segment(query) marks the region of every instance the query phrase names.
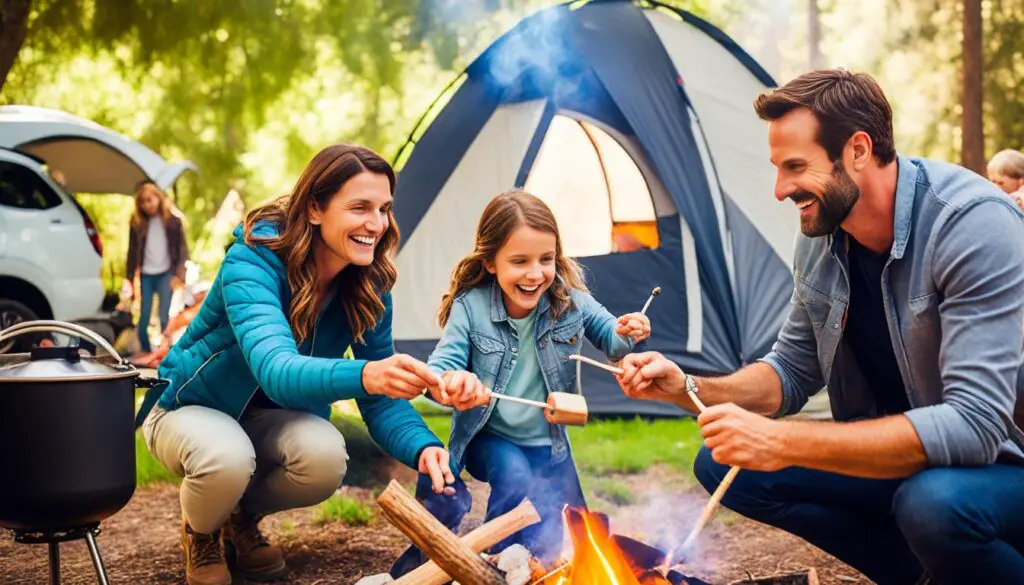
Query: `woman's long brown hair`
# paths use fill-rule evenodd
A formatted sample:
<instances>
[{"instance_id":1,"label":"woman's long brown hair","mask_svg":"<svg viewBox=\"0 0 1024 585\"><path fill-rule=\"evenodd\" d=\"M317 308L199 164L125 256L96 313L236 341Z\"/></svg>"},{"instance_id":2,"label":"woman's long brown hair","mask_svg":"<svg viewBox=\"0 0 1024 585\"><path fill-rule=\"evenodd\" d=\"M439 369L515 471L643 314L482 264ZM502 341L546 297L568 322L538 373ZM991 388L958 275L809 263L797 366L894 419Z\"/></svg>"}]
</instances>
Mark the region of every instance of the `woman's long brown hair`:
<instances>
[{"instance_id":1,"label":"woman's long brown hair","mask_svg":"<svg viewBox=\"0 0 1024 585\"><path fill-rule=\"evenodd\" d=\"M520 191L511 191L500 194L490 202L482 213L478 226L474 251L460 260L453 272L449 291L443 295L438 318L442 327L446 325L455 299L458 295L492 277L485 267L485 262L493 265L498 252L517 228L525 225L542 232L553 234L556 240L555 261L555 279L548 291L551 301L552 319L556 319L562 313L572 307L571 293L573 289L587 291L580 266L576 261L564 255L556 220L549 207L539 197Z\"/></svg>"},{"instance_id":2,"label":"woman's long brown hair","mask_svg":"<svg viewBox=\"0 0 1024 585\"><path fill-rule=\"evenodd\" d=\"M144 192L151 191L158 195L159 202L158 214L165 225L169 222L172 214L181 216L176 211L168 195L152 181L148 180L143 180L136 184L134 200L134 209L130 221L130 226L136 230L141 230L145 228L148 223L149 219L141 207L140 199Z\"/></svg>"},{"instance_id":3,"label":"woman's long brown hair","mask_svg":"<svg viewBox=\"0 0 1024 585\"><path fill-rule=\"evenodd\" d=\"M317 299L317 275L313 252L314 241L319 237L319 228L309 222L309 212L314 204L320 209L324 209L347 181L361 172L371 172L387 176L392 194L395 186L395 176L390 164L373 151L361 146L350 144L336 144L321 150L308 164L299 178L292 192L250 212L244 222L245 243L249 245L263 245L274 251L285 263L288 283L292 294L288 318L298 344L311 336L319 311L321 299ZM400 238L393 212L388 211L388 226L374 250L374 262L368 266L349 265L336 276L336 294L340 295L355 342L363 342L363 334L375 327L385 311L381 296L393 287L398 273L393 259ZM277 226L278 235L270 237L253 236L253 230L259 222L271 222Z\"/></svg>"}]
</instances>

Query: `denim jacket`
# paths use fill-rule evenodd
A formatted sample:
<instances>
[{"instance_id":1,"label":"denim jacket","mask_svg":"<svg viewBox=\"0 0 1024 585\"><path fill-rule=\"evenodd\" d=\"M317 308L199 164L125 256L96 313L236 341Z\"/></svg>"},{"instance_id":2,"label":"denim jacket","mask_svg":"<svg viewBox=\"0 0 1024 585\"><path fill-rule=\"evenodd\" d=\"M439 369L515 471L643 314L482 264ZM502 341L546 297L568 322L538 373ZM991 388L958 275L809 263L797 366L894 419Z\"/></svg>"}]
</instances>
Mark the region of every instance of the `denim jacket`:
<instances>
[{"instance_id":1,"label":"denim jacket","mask_svg":"<svg viewBox=\"0 0 1024 585\"><path fill-rule=\"evenodd\" d=\"M920 438L929 466L984 465L995 461L1024 462L1024 435L1012 419L1024 344L1024 219L1012 200L979 175L950 164L899 156L894 221L894 242L882 275L882 291L890 336L911 408L906 414ZM878 416L872 395L843 336L850 292L846 234L840 229L828 237L812 238L798 236L794 261L794 288L788 317L770 354L762 360L774 368L782 380L783 398L779 415L796 413L811 396L827 384L834 417L841 422Z\"/></svg>"},{"instance_id":2,"label":"denim jacket","mask_svg":"<svg viewBox=\"0 0 1024 585\"><path fill-rule=\"evenodd\" d=\"M518 339L506 311L500 287L493 281L463 292L454 300L450 315L440 341L428 359L428 365L437 373L455 370L465 370L474 373L493 393L500 394L506 390L517 361L518 348L523 341ZM616 318L586 292L572 290L573 306L552 321L547 293L542 296L537 308L536 345L541 372L547 392L572 392L575 381L575 362L568 359L569 355L580 353L584 336L612 360L619 360L634 347L632 340L615 334ZM469 441L484 427L498 400L493 398L488 405L454 413L449 448L453 459L461 468ZM552 463L564 461L569 451L567 431L564 425L551 425Z\"/></svg>"}]
</instances>

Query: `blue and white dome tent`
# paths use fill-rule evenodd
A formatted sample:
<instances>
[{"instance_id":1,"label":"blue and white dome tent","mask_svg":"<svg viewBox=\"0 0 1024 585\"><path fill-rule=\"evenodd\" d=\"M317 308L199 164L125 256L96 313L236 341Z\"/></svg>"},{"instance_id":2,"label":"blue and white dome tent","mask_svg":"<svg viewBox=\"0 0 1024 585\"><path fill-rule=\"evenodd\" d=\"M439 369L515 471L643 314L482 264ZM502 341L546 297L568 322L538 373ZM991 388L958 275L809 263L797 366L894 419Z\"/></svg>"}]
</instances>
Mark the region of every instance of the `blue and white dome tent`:
<instances>
[{"instance_id":1,"label":"blue and white dome tent","mask_svg":"<svg viewBox=\"0 0 1024 585\"><path fill-rule=\"evenodd\" d=\"M397 349L425 359L441 334L435 314L456 262L473 248L476 224L488 200L499 193L519 186L543 199L555 212L566 252L586 266L588 283L597 299L615 315L639 310L655 285L664 291L649 308L654 334L644 347L662 352L692 373L717 374L730 372L767 354L783 321L792 290L791 259L798 215L773 198L774 172L769 159L765 125L752 110L755 96L775 85L771 77L727 35L696 15L652 1L595 0L558 5L527 17L490 46L457 78L419 123L395 161L400 171L395 210L403 236L396 291L394 332ZM582 386L592 412L600 414L681 415L683 410L662 403L628 400L608 373L584 367ZM584 353L601 356L590 346Z\"/></svg>"}]
</instances>

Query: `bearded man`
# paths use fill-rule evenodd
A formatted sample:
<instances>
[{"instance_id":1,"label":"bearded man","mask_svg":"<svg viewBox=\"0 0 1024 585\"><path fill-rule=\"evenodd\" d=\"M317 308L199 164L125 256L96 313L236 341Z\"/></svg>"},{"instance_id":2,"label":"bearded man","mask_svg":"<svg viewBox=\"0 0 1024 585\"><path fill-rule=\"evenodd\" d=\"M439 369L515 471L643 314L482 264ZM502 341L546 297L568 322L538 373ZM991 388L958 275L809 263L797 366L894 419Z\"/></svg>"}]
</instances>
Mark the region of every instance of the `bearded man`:
<instances>
[{"instance_id":1,"label":"bearded man","mask_svg":"<svg viewBox=\"0 0 1024 585\"><path fill-rule=\"evenodd\" d=\"M894 147L891 108L880 87L866 75L835 69L810 72L755 100L756 113L767 122L771 159L777 170L775 199L792 201L799 210L802 235L794 248L794 288L789 313L771 353L757 362L724 377L689 377L675 364L657 353L627 355L619 383L631 397L669 401L694 410L686 391L695 387L709 408L697 418L706 441L695 462L695 474L708 491L714 490L732 464L743 468L722 503L741 514L800 536L883 584L1024 584L1024 434L1013 418L1024 344L1024 219L1011 200L979 175L958 166L898 155ZM797 412L809 397L827 385L835 423L777 420L779 416Z\"/></svg>"}]
</instances>

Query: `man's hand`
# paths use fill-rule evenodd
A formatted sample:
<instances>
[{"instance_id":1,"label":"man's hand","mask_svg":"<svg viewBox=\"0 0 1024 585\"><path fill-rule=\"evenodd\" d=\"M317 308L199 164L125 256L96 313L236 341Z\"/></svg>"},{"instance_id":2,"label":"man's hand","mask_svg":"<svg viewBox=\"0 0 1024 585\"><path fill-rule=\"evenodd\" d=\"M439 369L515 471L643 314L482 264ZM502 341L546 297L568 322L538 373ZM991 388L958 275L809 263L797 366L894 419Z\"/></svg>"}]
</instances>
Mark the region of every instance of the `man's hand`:
<instances>
[{"instance_id":1,"label":"man's hand","mask_svg":"<svg viewBox=\"0 0 1024 585\"><path fill-rule=\"evenodd\" d=\"M624 337L628 337L632 339L634 343L638 343L649 337L651 333L651 325L649 319L643 314L637 312L623 315L617 318L616 334Z\"/></svg>"},{"instance_id":2,"label":"man's hand","mask_svg":"<svg viewBox=\"0 0 1024 585\"><path fill-rule=\"evenodd\" d=\"M489 404L490 394L475 374L467 371L448 371L442 375L451 404L456 409L462 411Z\"/></svg>"},{"instance_id":3,"label":"man's hand","mask_svg":"<svg viewBox=\"0 0 1024 585\"><path fill-rule=\"evenodd\" d=\"M713 460L720 464L737 466L746 469L760 471L775 471L789 466L785 459L785 442L782 435L787 423L767 418L745 410L733 403L728 403L708 407L697 419L705 440L705 444L711 451Z\"/></svg>"},{"instance_id":4,"label":"man's hand","mask_svg":"<svg viewBox=\"0 0 1024 585\"><path fill-rule=\"evenodd\" d=\"M456 489L450 485L455 482L455 478L449 466L450 458L448 451L440 447L432 446L423 450L419 458L418 467L418 472L430 475L433 493L453 496Z\"/></svg>"},{"instance_id":5,"label":"man's hand","mask_svg":"<svg viewBox=\"0 0 1024 585\"><path fill-rule=\"evenodd\" d=\"M665 401L675 403L692 410L697 410L686 394L685 383L685 375L678 365L657 352L647 352L636 354L629 354L620 363L623 373L615 376L626 396L636 399Z\"/></svg>"},{"instance_id":6,"label":"man's hand","mask_svg":"<svg viewBox=\"0 0 1024 585\"><path fill-rule=\"evenodd\" d=\"M423 389L430 388L436 400L447 405L443 398L443 382L426 364L410 356L402 354L396 354L386 359L367 362L362 373L363 386L367 393L373 395L384 395L393 398L409 400L423 393Z\"/></svg>"}]
</instances>

